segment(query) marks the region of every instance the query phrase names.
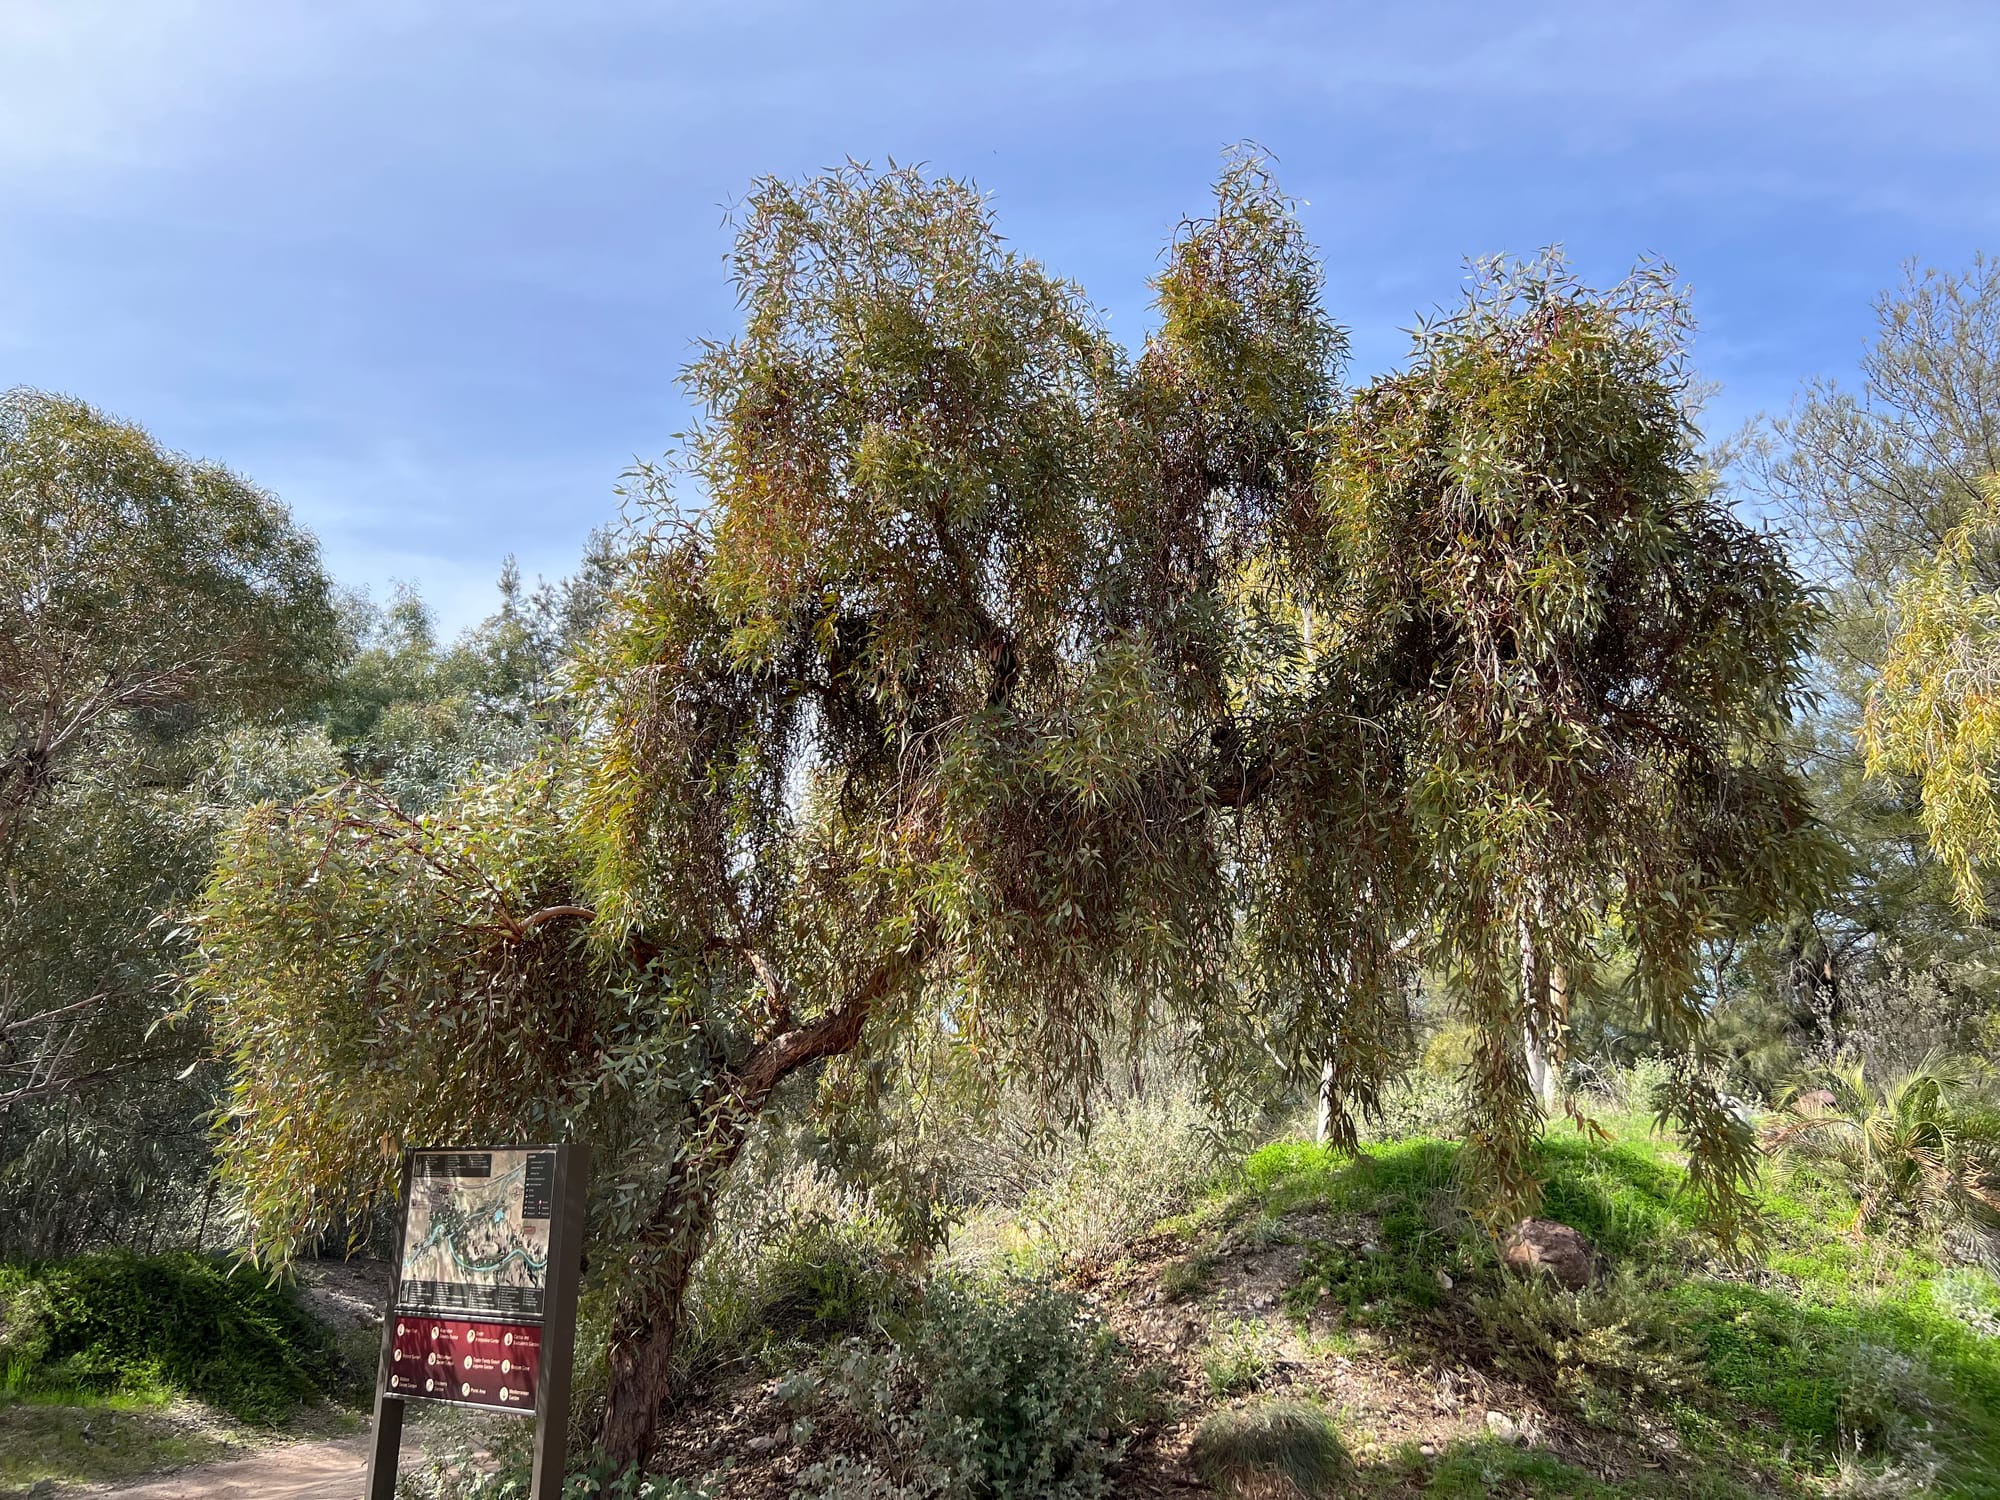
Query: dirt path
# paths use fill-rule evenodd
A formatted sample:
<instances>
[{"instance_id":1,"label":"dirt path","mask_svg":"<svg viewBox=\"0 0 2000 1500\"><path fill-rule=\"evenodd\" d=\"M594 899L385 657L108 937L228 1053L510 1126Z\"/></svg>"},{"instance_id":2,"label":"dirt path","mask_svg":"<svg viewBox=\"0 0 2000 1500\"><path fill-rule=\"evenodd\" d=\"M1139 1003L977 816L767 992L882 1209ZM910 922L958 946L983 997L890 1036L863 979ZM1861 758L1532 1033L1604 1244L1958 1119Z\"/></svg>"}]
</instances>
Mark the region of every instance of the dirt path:
<instances>
[{"instance_id":1,"label":"dirt path","mask_svg":"<svg viewBox=\"0 0 2000 1500\"><path fill-rule=\"evenodd\" d=\"M244 1459L190 1468L170 1477L142 1480L136 1484L65 1491L70 1496L115 1496L117 1500L359 1500L365 1477L368 1443L366 1434L337 1440L285 1444Z\"/></svg>"}]
</instances>

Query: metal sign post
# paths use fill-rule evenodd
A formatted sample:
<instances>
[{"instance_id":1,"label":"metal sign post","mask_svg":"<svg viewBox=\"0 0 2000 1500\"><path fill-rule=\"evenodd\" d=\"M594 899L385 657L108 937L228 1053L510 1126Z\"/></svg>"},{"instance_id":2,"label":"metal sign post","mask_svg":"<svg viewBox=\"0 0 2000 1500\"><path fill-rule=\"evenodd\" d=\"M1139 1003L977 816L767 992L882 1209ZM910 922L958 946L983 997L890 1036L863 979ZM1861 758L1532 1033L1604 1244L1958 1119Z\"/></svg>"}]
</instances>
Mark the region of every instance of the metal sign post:
<instances>
[{"instance_id":1,"label":"metal sign post","mask_svg":"<svg viewBox=\"0 0 2000 1500\"><path fill-rule=\"evenodd\" d=\"M394 1500L405 1403L418 1400L479 1407L532 1418L536 1423L531 1500L559 1500L562 1489L588 1169L588 1147L575 1145L411 1149L403 1155L397 1265L384 1320L366 1500Z\"/></svg>"}]
</instances>

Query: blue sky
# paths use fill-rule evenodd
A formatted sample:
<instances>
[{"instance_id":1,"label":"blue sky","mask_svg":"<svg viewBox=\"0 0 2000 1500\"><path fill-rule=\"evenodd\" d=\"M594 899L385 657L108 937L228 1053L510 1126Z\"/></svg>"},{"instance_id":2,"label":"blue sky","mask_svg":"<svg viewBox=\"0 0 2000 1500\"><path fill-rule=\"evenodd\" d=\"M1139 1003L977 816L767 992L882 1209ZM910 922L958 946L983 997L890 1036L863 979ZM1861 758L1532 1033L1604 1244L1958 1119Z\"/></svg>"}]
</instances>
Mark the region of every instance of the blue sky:
<instances>
[{"instance_id":1,"label":"blue sky","mask_svg":"<svg viewBox=\"0 0 2000 1500\"><path fill-rule=\"evenodd\" d=\"M171 446L228 463L282 495L320 536L336 576L382 593L392 578L416 582L454 628L487 612L501 559L512 551L530 574L564 572L634 456L663 452L688 415L673 380L694 339L733 330L722 211L758 174L800 175L845 157L915 161L980 182L1014 242L1088 288L1127 341L1144 336L1148 276L1179 217L1199 207L1225 144L1253 138L1272 152L1327 260L1330 306L1353 331L1356 377L1394 365L1413 317L1459 296L1465 257L1562 243L1591 278L1613 280L1642 252L1665 256L1694 288L1700 372L1719 383L1713 431L1787 404L1804 376L1850 372L1872 326L1871 300L1910 256L1952 268L2000 244L2000 5L1988 0L1855 4L1185 4L762 4L355 0L6 0L0 7L0 383L62 388L145 424Z\"/></svg>"}]
</instances>

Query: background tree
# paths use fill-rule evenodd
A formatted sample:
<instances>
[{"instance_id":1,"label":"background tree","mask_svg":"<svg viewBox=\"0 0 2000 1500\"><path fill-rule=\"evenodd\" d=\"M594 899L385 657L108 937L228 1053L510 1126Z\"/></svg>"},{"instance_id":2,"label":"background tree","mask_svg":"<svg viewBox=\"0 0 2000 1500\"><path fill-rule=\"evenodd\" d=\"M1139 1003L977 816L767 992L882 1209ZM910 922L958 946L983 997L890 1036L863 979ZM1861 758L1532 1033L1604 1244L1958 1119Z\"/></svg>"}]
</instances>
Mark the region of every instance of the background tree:
<instances>
[{"instance_id":1,"label":"background tree","mask_svg":"<svg viewBox=\"0 0 2000 1500\"><path fill-rule=\"evenodd\" d=\"M419 597L403 590L386 607L333 598L314 544L276 500L223 470L165 454L142 432L68 399L19 390L6 396L0 426L0 560L6 640L0 643L0 1136L0 1251L42 1257L100 1244L179 1244L222 1226L212 1194L210 1116L224 1081L199 1024L167 1024L188 942L180 917L213 860L216 833L260 800L288 803L357 771L380 779L405 806L428 807L480 770L517 765L566 729L556 668L601 610L621 562L608 532L597 533L574 577L528 589L509 563L494 616L445 643Z\"/></svg>"},{"instance_id":2,"label":"background tree","mask_svg":"<svg viewBox=\"0 0 2000 1500\"><path fill-rule=\"evenodd\" d=\"M165 454L141 431L67 398L17 389L0 398L0 851L13 841L30 806L58 777L62 763L121 715L275 706L322 680L331 667L336 635L316 545L276 500L221 468Z\"/></svg>"},{"instance_id":3,"label":"background tree","mask_svg":"<svg viewBox=\"0 0 2000 1500\"><path fill-rule=\"evenodd\" d=\"M1821 590L1828 614L1814 642L1814 705L1794 725L1795 755L1812 784L1821 819L1841 844L1843 874L1819 903L1797 910L1742 950L1724 1007L1724 1026L1758 1082L1775 1094L1802 1059L1827 1064L1843 1053L1863 1054L1877 1072L1907 1070L1936 1048L1963 1049L2000 1013L1993 931L1961 914L1952 875L1926 836L1922 785L1910 769L1866 766L1864 718L1900 626L1897 596L1918 575L1934 574L1946 537L1979 507L1979 480L2000 466L2000 267L1979 256L1961 273L1911 268L1902 285L1879 298L1877 338L1864 355L1857 385L1815 382L1792 413L1772 426L1747 466L1755 486L1788 523L1805 573Z\"/></svg>"},{"instance_id":4,"label":"background tree","mask_svg":"<svg viewBox=\"0 0 2000 1500\"><path fill-rule=\"evenodd\" d=\"M1920 823L1950 876L1959 905L1974 919L1985 914L1988 852L2000 838L2000 803L1993 780L2000 767L2000 547L2000 475L1985 480L1979 503L1947 534L1935 558L1913 569L1894 595L1895 632L1868 702L1863 739L1870 774L1915 777L1921 802Z\"/></svg>"},{"instance_id":5,"label":"background tree","mask_svg":"<svg viewBox=\"0 0 2000 1500\"><path fill-rule=\"evenodd\" d=\"M159 915L194 891L208 862L223 783L251 747L228 739L233 728L306 707L330 675L340 644L316 545L274 499L225 470L165 453L143 432L70 399L21 389L0 396L0 1246L45 1255L94 1241L140 1239L158 1231L161 1203L177 1195L198 1204L208 1155L206 1114L217 1080L196 1038L153 1029L172 1002L171 974L185 949Z\"/></svg>"},{"instance_id":6,"label":"background tree","mask_svg":"<svg viewBox=\"0 0 2000 1500\"><path fill-rule=\"evenodd\" d=\"M528 590L511 556L502 567L499 610L451 642L440 641L434 615L415 590L399 588L384 607L357 596L343 601L343 614L353 647L329 693L323 717L328 737L350 774L378 782L406 809L428 808L460 781L528 759L545 739L571 733L570 701L560 680L561 669L602 619L624 562L609 529L593 532L577 573Z\"/></svg>"}]
</instances>

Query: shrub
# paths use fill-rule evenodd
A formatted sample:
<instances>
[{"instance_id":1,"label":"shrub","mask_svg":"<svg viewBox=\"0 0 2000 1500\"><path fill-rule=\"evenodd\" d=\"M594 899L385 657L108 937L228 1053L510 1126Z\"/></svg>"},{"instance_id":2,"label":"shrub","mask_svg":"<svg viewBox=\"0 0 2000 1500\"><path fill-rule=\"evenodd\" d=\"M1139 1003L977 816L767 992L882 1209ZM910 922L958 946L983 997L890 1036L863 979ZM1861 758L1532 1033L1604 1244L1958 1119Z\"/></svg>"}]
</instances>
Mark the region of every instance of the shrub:
<instances>
[{"instance_id":1,"label":"shrub","mask_svg":"<svg viewBox=\"0 0 2000 1500\"><path fill-rule=\"evenodd\" d=\"M1302 1497L1333 1495L1351 1471L1351 1462L1332 1419L1320 1406L1284 1399L1215 1412L1202 1423L1193 1440L1190 1457L1202 1479L1223 1496L1244 1497L1282 1493L1281 1486Z\"/></svg>"},{"instance_id":2,"label":"shrub","mask_svg":"<svg viewBox=\"0 0 2000 1500\"><path fill-rule=\"evenodd\" d=\"M1932 1487L1942 1467L1935 1458L1926 1457L1903 1462L1866 1461L1844 1452L1839 1456L1835 1478L1830 1493L1839 1500L1920 1500L1935 1493Z\"/></svg>"},{"instance_id":3,"label":"shrub","mask_svg":"<svg viewBox=\"0 0 2000 1500\"><path fill-rule=\"evenodd\" d=\"M1903 1458L1923 1451L1939 1410L1935 1379L1920 1359L1873 1340L1858 1338L1838 1353L1835 1417L1843 1449L1855 1455Z\"/></svg>"},{"instance_id":4,"label":"shrub","mask_svg":"<svg viewBox=\"0 0 2000 1500\"><path fill-rule=\"evenodd\" d=\"M406 1461L396 1487L397 1500L527 1500L531 1492L532 1427L509 1418L501 1427L467 1423L449 1431L440 1447L437 1432L427 1433L425 1454L414 1462ZM696 1482L645 1475L603 1463L585 1450L583 1457L571 1459L563 1486L561 1500L716 1500L712 1478Z\"/></svg>"},{"instance_id":5,"label":"shrub","mask_svg":"<svg viewBox=\"0 0 2000 1500\"><path fill-rule=\"evenodd\" d=\"M955 1471L974 1477L976 1490L1001 1500L1091 1496L1105 1492L1108 1472L1122 1452L1130 1413L1121 1350L1109 1330L1084 1316L1073 1296L1041 1285L1011 1290L946 1279L934 1284L916 1342L916 1361L924 1382L928 1444Z\"/></svg>"},{"instance_id":6,"label":"shrub","mask_svg":"<svg viewBox=\"0 0 2000 1500\"><path fill-rule=\"evenodd\" d=\"M838 1454L802 1469L793 1493L805 1500L942 1500L951 1493L949 1476L933 1468L902 1475L892 1474L875 1461L846 1454Z\"/></svg>"},{"instance_id":7,"label":"shrub","mask_svg":"<svg viewBox=\"0 0 2000 1500\"><path fill-rule=\"evenodd\" d=\"M1443 1075L1429 1071L1429 1053L1424 1067L1392 1079L1381 1091L1378 1114L1360 1121L1360 1136L1364 1141L1385 1142L1420 1138L1455 1139L1462 1133L1465 1115L1465 1099L1456 1074Z\"/></svg>"},{"instance_id":8,"label":"shrub","mask_svg":"<svg viewBox=\"0 0 2000 1500\"><path fill-rule=\"evenodd\" d=\"M1621 1272L1599 1286L1572 1293L1550 1286L1545 1279L1503 1278L1495 1291L1475 1294L1468 1300L1500 1366L1570 1401L1587 1419L1605 1424L1616 1420L1631 1395L1667 1398L1688 1389L1695 1381L1694 1356L1669 1307L1628 1272Z\"/></svg>"},{"instance_id":9,"label":"shrub","mask_svg":"<svg viewBox=\"0 0 2000 1500\"><path fill-rule=\"evenodd\" d=\"M1782 1162L1797 1170L1834 1177L1855 1202L1855 1227L1864 1230L1896 1229L1934 1233L1970 1228L1989 1238L2000 1232L2000 1146L1991 1118L1979 1109L1973 1090L1974 1068L1971 1063L1934 1052L1915 1068L1877 1081L1861 1065L1821 1070L1766 1130L1767 1143Z\"/></svg>"},{"instance_id":10,"label":"shrub","mask_svg":"<svg viewBox=\"0 0 2000 1500\"><path fill-rule=\"evenodd\" d=\"M851 1340L827 1380L834 1395L881 1443L883 1462L836 1459L814 1466L807 1476L814 1492L831 1497L854 1494L904 1497L967 1494L1010 1500L1082 1500L1105 1494L1135 1412L1135 1386L1127 1379L1122 1350L1108 1330L1084 1315L1074 1297L1050 1288L942 1278L931 1283L923 1307L883 1345Z\"/></svg>"},{"instance_id":11,"label":"shrub","mask_svg":"<svg viewBox=\"0 0 2000 1500\"><path fill-rule=\"evenodd\" d=\"M10 1384L22 1382L46 1357L51 1336L51 1304L45 1287L22 1271L0 1267L0 1374L8 1377Z\"/></svg>"},{"instance_id":12,"label":"shrub","mask_svg":"<svg viewBox=\"0 0 2000 1500\"><path fill-rule=\"evenodd\" d=\"M1667 1104L1674 1085L1674 1066L1667 1058L1653 1052L1623 1062L1612 1056L1571 1056L1564 1067L1567 1088L1574 1095L1580 1096L1589 1109L1634 1116L1658 1116ZM1724 1089L1727 1080L1719 1075L1711 1078L1718 1090Z\"/></svg>"},{"instance_id":13,"label":"shrub","mask_svg":"<svg viewBox=\"0 0 2000 1500\"><path fill-rule=\"evenodd\" d=\"M1979 1267L1956 1267L1939 1274L1931 1284L1932 1297L1942 1309L1977 1333L1989 1338L2000 1339L2000 1285L1991 1273Z\"/></svg>"},{"instance_id":14,"label":"shrub","mask_svg":"<svg viewBox=\"0 0 2000 1500\"><path fill-rule=\"evenodd\" d=\"M761 1324L773 1333L820 1341L861 1328L872 1312L890 1304L896 1289L886 1261L894 1248L879 1227L864 1221L815 1218L791 1227L764 1250L760 1258L758 1285Z\"/></svg>"},{"instance_id":15,"label":"shrub","mask_svg":"<svg viewBox=\"0 0 2000 1500\"><path fill-rule=\"evenodd\" d=\"M777 1175L769 1181L740 1183L688 1297L688 1326L675 1353L682 1386L730 1362L768 1354L786 1346L816 1346L856 1330L893 1307L901 1294L891 1265L902 1246L894 1226L865 1194L839 1185L824 1171L804 1166ZM608 1306L600 1319L608 1324Z\"/></svg>"},{"instance_id":16,"label":"shrub","mask_svg":"<svg viewBox=\"0 0 2000 1500\"><path fill-rule=\"evenodd\" d=\"M1098 1120L1089 1134L1060 1157L1055 1172L1025 1196L1017 1215L1046 1258L1063 1264L1096 1258L1149 1231L1160 1220L1185 1210L1214 1180L1227 1156L1226 1141L1189 1092L1176 1090L1130 1100Z\"/></svg>"},{"instance_id":17,"label":"shrub","mask_svg":"<svg viewBox=\"0 0 2000 1500\"><path fill-rule=\"evenodd\" d=\"M246 1422L275 1423L289 1416L299 1405L347 1388L355 1377L343 1368L329 1334L300 1306L289 1287L249 1268L186 1252L144 1258L121 1252L79 1258L29 1272L45 1298L46 1339L40 1342L40 1370L29 1373L31 1383L108 1391L166 1386L207 1402ZM17 1289L13 1297L28 1300L33 1294Z\"/></svg>"}]
</instances>

